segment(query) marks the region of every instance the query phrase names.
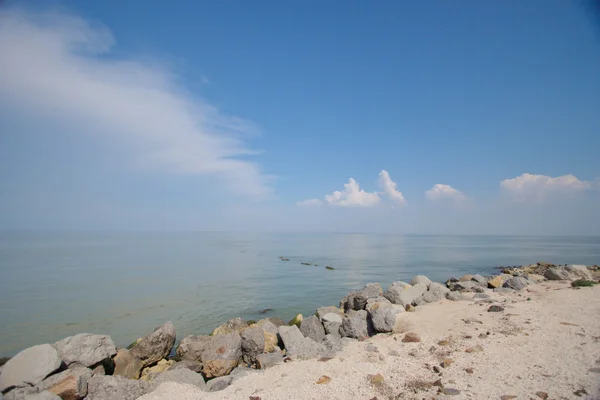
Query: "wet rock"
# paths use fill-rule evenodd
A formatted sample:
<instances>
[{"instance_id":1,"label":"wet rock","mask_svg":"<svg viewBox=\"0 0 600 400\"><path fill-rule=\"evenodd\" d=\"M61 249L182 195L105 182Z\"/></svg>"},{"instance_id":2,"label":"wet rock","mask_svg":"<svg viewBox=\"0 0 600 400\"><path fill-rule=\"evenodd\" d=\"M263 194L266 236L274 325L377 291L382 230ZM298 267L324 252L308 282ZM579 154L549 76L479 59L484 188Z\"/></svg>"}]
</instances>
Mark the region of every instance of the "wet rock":
<instances>
[{"instance_id":1,"label":"wet rock","mask_svg":"<svg viewBox=\"0 0 600 400\"><path fill-rule=\"evenodd\" d=\"M257 356L256 362L259 369L266 369L283 362L283 357L281 353L270 353L268 354L261 354Z\"/></svg>"},{"instance_id":2,"label":"wet rock","mask_svg":"<svg viewBox=\"0 0 600 400\"><path fill-rule=\"evenodd\" d=\"M571 277L568 271L567 271L563 268L550 268L544 273L544 277L549 280L571 280Z\"/></svg>"},{"instance_id":3,"label":"wet rock","mask_svg":"<svg viewBox=\"0 0 600 400\"><path fill-rule=\"evenodd\" d=\"M382 295L383 291L379 283L369 283L359 291L349 293L342 301L341 306L345 311L354 310L358 311L364 309L367 303L367 299L378 297Z\"/></svg>"},{"instance_id":4,"label":"wet rock","mask_svg":"<svg viewBox=\"0 0 600 400\"><path fill-rule=\"evenodd\" d=\"M118 375L130 379L139 379L141 371L144 366L142 360L132 355L128 349L120 348L117 353L113 360L115 365L114 375Z\"/></svg>"},{"instance_id":5,"label":"wet rock","mask_svg":"<svg viewBox=\"0 0 600 400\"><path fill-rule=\"evenodd\" d=\"M221 334L211 337L209 342L206 345L202 353L201 360L203 364L203 373L208 378L223 376L228 374L240 363L242 356L241 336L237 333L231 333L227 334Z\"/></svg>"},{"instance_id":6,"label":"wet rock","mask_svg":"<svg viewBox=\"0 0 600 400\"><path fill-rule=\"evenodd\" d=\"M233 377L229 376L224 376L222 377L216 378L211 380L207 382L206 387L206 391L209 392L214 392L223 390L230 386L233 381Z\"/></svg>"},{"instance_id":7,"label":"wet rock","mask_svg":"<svg viewBox=\"0 0 600 400\"><path fill-rule=\"evenodd\" d=\"M423 275L418 275L414 277L413 277L410 283L413 286L420 283L428 287L432 282L430 279Z\"/></svg>"},{"instance_id":8,"label":"wet rock","mask_svg":"<svg viewBox=\"0 0 600 400\"><path fill-rule=\"evenodd\" d=\"M322 317L322 321L324 328L326 334L330 334L336 336L341 337L340 333L340 329L342 322L342 316L336 313L327 313Z\"/></svg>"},{"instance_id":9,"label":"wet rock","mask_svg":"<svg viewBox=\"0 0 600 400\"><path fill-rule=\"evenodd\" d=\"M526 278L520 277L513 277L504 282L503 287L509 288L518 291L523 289L529 285L529 283Z\"/></svg>"},{"instance_id":10,"label":"wet rock","mask_svg":"<svg viewBox=\"0 0 600 400\"><path fill-rule=\"evenodd\" d=\"M421 339L419 335L413 332L407 332L402 340L402 342L406 343L410 343L421 342Z\"/></svg>"},{"instance_id":11,"label":"wet rock","mask_svg":"<svg viewBox=\"0 0 600 400\"><path fill-rule=\"evenodd\" d=\"M151 333L136 343L130 350L130 354L134 357L136 357L142 361L144 367L150 366L167 357L171 351L176 339L176 335L175 328L169 320L167 323L157 328Z\"/></svg>"},{"instance_id":12,"label":"wet rock","mask_svg":"<svg viewBox=\"0 0 600 400\"><path fill-rule=\"evenodd\" d=\"M58 369L62 363L57 350L48 344L43 344L28 348L20 352L8 361L3 367L2 373L0 376L0 393L11 387L18 387L28 385L35 385L39 383L50 374Z\"/></svg>"},{"instance_id":13,"label":"wet rock","mask_svg":"<svg viewBox=\"0 0 600 400\"><path fill-rule=\"evenodd\" d=\"M464 300L465 298L465 297L462 293L455 291L451 291L445 294L446 299L450 300L451 301L457 301Z\"/></svg>"},{"instance_id":14,"label":"wet rock","mask_svg":"<svg viewBox=\"0 0 600 400\"><path fill-rule=\"evenodd\" d=\"M251 363L255 361L257 356L262 353L265 349L265 335L263 329L260 327L256 326L245 329L241 334L242 355L244 362Z\"/></svg>"},{"instance_id":15,"label":"wet rock","mask_svg":"<svg viewBox=\"0 0 600 400\"><path fill-rule=\"evenodd\" d=\"M487 284L488 287L493 289L502 287L503 283L503 278L500 276L496 276L488 281Z\"/></svg>"},{"instance_id":16,"label":"wet rock","mask_svg":"<svg viewBox=\"0 0 600 400\"><path fill-rule=\"evenodd\" d=\"M226 322L218 327L214 329L210 336L214 336L224 334L238 333L245 329L249 327L249 325L246 321L239 317L238 318L232 319Z\"/></svg>"},{"instance_id":17,"label":"wet rock","mask_svg":"<svg viewBox=\"0 0 600 400\"><path fill-rule=\"evenodd\" d=\"M367 320L368 316L367 311L361 310L349 314L348 316L343 319L342 324L340 328L340 333L342 337L346 337L358 339L364 338L368 337L368 325Z\"/></svg>"},{"instance_id":18,"label":"wet rock","mask_svg":"<svg viewBox=\"0 0 600 400\"><path fill-rule=\"evenodd\" d=\"M65 364L69 365L75 362L81 363L87 367L95 365L106 359L111 357L116 354L116 347L110 336L84 333L65 338L55 343L53 347L58 351L60 357Z\"/></svg>"},{"instance_id":19,"label":"wet rock","mask_svg":"<svg viewBox=\"0 0 600 400\"><path fill-rule=\"evenodd\" d=\"M323 325L320 320L317 316L311 316L304 319L303 320L300 327L300 330L304 336L309 338L313 340L318 343L322 342L324 338L326 333Z\"/></svg>"},{"instance_id":20,"label":"wet rock","mask_svg":"<svg viewBox=\"0 0 600 400\"><path fill-rule=\"evenodd\" d=\"M286 350L286 355L294 355L301 359L306 359L315 358L327 351L324 345L316 342L309 338L303 336L299 329L295 326L281 326L279 329L279 334Z\"/></svg>"},{"instance_id":21,"label":"wet rock","mask_svg":"<svg viewBox=\"0 0 600 400\"><path fill-rule=\"evenodd\" d=\"M489 312L500 312L504 311L504 307L500 305L492 305L486 310Z\"/></svg>"},{"instance_id":22,"label":"wet rock","mask_svg":"<svg viewBox=\"0 0 600 400\"><path fill-rule=\"evenodd\" d=\"M202 362L202 354L206 346L210 343L211 337L207 336L188 336L182 339L176 350L176 354L179 360L189 360L193 361Z\"/></svg>"},{"instance_id":23,"label":"wet rock","mask_svg":"<svg viewBox=\"0 0 600 400\"><path fill-rule=\"evenodd\" d=\"M46 390L55 394L64 400L77 400L81 399L87 395L89 381L92 377L92 371L84 366L80 364L77 368L68 369L57 374L52 375L43 381L38 387L41 390Z\"/></svg>"},{"instance_id":24,"label":"wet rock","mask_svg":"<svg viewBox=\"0 0 600 400\"><path fill-rule=\"evenodd\" d=\"M94 376L89 380L88 387L88 394L86 398L88 400L134 400L143 395L150 389L150 385L147 382L139 380L132 380L119 376Z\"/></svg>"},{"instance_id":25,"label":"wet rock","mask_svg":"<svg viewBox=\"0 0 600 400\"><path fill-rule=\"evenodd\" d=\"M156 387L165 382L173 382L191 385L201 388L205 388L206 385L203 376L200 374L184 368L173 370L168 370L164 372L159 374L153 379L152 383L154 387Z\"/></svg>"}]
</instances>

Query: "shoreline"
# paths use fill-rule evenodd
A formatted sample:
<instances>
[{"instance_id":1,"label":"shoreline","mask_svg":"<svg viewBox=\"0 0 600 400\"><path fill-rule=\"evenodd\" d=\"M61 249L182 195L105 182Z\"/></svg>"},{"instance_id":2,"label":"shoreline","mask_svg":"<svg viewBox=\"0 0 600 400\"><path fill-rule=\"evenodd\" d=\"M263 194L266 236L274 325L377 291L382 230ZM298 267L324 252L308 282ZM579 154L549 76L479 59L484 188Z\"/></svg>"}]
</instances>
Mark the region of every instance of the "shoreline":
<instances>
[{"instance_id":1,"label":"shoreline","mask_svg":"<svg viewBox=\"0 0 600 400\"><path fill-rule=\"evenodd\" d=\"M287 324L274 318L266 318L255 323L237 319L229 321L215 329L212 336L190 336L181 339L175 351L176 357L168 359L176 340L175 326L167 323L125 349L118 349L107 335L82 334L66 338L56 343L37 346L22 351L0 368L0 390L6 400L60 394L59 398L100 400L107 399L107 388L111 388L112 398L136 399L198 398L251 398L243 386L252 387L276 370L298 369L303 364L311 364L308 371L294 371L299 376L305 376L313 367L321 369L338 364L345 353L347 360L332 370L331 375L355 358L374 358L364 368L385 364L385 374L364 377L355 389L357 398L363 398L360 390L389 398L400 389L408 397L411 390L421 397L438 393L463 399L472 389L461 387L458 378L445 381L446 367L430 364L428 374L437 369L441 382L421 380L421 385L396 387L387 366L401 357L389 350L385 355L378 347L390 347L389 343L415 343L421 352L425 342L431 342L428 352L438 342L459 343L457 338L431 341L438 328L428 318L438 319L438 325L451 324L440 311L482 315L496 319L507 319L503 324L511 326L509 309L533 304L543 293L567 293L576 298L579 291L570 287L570 282L580 279L598 282L600 271L598 266L560 266L544 263L518 267L500 267L502 274L489 277L474 275L448 279L444 285L430 281L425 276L415 276L410 284L396 281L385 291L377 284L368 284L363 289L349 293L340 303L340 307L330 306L318 308L316 315L304 317L299 315ZM338 377L323 374L323 382L311 384L305 398L310 398L326 389L335 387ZM575 323L567 321L565 327L590 325L593 334L589 340L598 346L600 327L591 314L591 323ZM261 399L280 398L285 389L268 387L252 389L271 394ZM600 286L579 289L597 304L600 299ZM478 344L465 354L489 353L483 344ZM30 359L36 353L38 361L41 353L51 360L44 364ZM596 395L599 388L587 383L588 395ZM409 359L432 358L426 352L420 356L408 355ZM478 329L479 322L464 323L465 327ZM539 303L540 312L547 312L550 306ZM524 328L509 335L520 338ZM332 393L321 398L343 398ZM599 369L592 360L589 370ZM296 393L297 388L292 384L289 393ZM584 316L586 310L576 310ZM600 365L600 353L595 355Z\"/></svg>"}]
</instances>

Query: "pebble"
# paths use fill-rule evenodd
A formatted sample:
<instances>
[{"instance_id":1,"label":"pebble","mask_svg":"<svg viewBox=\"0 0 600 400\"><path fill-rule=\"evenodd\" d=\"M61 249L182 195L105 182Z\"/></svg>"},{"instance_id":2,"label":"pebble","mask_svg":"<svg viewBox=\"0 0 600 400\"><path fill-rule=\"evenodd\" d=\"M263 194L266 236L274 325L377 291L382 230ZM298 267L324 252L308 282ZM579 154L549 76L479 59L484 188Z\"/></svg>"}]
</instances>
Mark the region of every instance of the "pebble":
<instances>
[{"instance_id":1,"label":"pebble","mask_svg":"<svg viewBox=\"0 0 600 400\"><path fill-rule=\"evenodd\" d=\"M373 352L378 353L379 351L379 350L376 346L372 345L367 345L369 346L366 346L365 350L368 352Z\"/></svg>"},{"instance_id":2,"label":"pebble","mask_svg":"<svg viewBox=\"0 0 600 400\"><path fill-rule=\"evenodd\" d=\"M331 382L331 378L325 375L322 375L316 382L316 384L329 384L327 383Z\"/></svg>"},{"instance_id":3,"label":"pebble","mask_svg":"<svg viewBox=\"0 0 600 400\"><path fill-rule=\"evenodd\" d=\"M383 354L379 354L379 360L381 361L385 361L385 356Z\"/></svg>"},{"instance_id":4,"label":"pebble","mask_svg":"<svg viewBox=\"0 0 600 400\"><path fill-rule=\"evenodd\" d=\"M470 367L468 368L465 369L465 370L468 374L472 374L474 373L474 369Z\"/></svg>"},{"instance_id":5,"label":"pebble","mask_svg":"<svg viewBox=\"0 0 600 400\"><path fill-rule=\"evenodd\" d=\"M441 373L441 371L440 367L436 365L437 366L433 366L433 371L436 373Z\"/></svg>"},{"instance_id":6,"label":"pebble","mask_svg":"<svg viewBox=\"0 0 600 400\"><path fill-rule=\"evenodd\" d=\"M402 340L402 342L407 343L421 342L421 339L419 335L415 333L411 332L410 332L406 334Z\"/></svg>"},{"instance_id":7,"label":"pebble","mask_svg":"<svg viewBox=\"0 0 600 400\"><path fill-rule=\"evenodd\" d=\"M480 320L473 318L467 318L462 320L466 323L465 324L475 323L482 324L484 323Z\"/></svg>"},{"instance_id":8,"label":"pebble","mask_svg":"<svg viewBox=\"0 0 600 400\"><path fill-rule=\"evenodd\" d=\"M453 388L445 388L445 387L441 389L440 392L446 395L455 396L453 395L458 395L461 393L460 390Z\"/></svg>"},{"instance_id":9,"label":"pebble","mask_svg":"<svg viewBox=\"0 0 600 400\"><path fill-rule=\"evenodd\" d=\"M439 364L444 368L448 368L454 361L451 359L445 359Z\"/></svg>"},{"instance_id":10,"label":"pebble","mask_svg":"<svg viewBox=\"0 0 600 400\"><path fill-rule=\"evenodd\" d=\"M486 310L489 312L500 312L504 311L504 307L500 305L492 305Z\"/></svg>"},{"instance_id":11,"label":"pebble","mask_svg":"<svg viewBox=\"0 0 600 400\"><path fill-rule=\"evenodd\" d=\"M535 393L540 399L545 400L549 398L548 393L540 391L539 391Z\"/></svg>"},{"instance_id":12,"label":"pebble","mask_svg":"<svg viewBox=\"0 0 600 400\"><path fill-rule=\"evenodd\" d=\"M477 346L469 348L468 348L464 351L468 353L482 352L484 351L483 347L479 345L477 345Z\"/></svg>"},{"instance_id":13,"label":"pebble","mask_svg":"<svg viewBox=\"0 0 600 400\"><path fill-rule=\"evenodd\" d=\"M512 400L517 398L517 396L509 395L503 395L502 397L501 395L501 400Z\"/></svg>"},{"instance_id":14,"label":"pebble","mask_svg":"<svg viewBox=\"0 0 600 400\"><path fill-rule=\"evenodd\" d=\"M390 350L388 354L388 355L398 357L400 357L400 353L398 351L394 350Z\"/></svg>"},{"instance_id":15,"label":"pebble","mask_svg":"<svg viewBox=\"0 0 600 400\"><path fill-rule=\"evenodd\" d=\"M441 379L440 379L436 380L436 381L432 383L432 386L443 387L443 385Z\"/></svg>"},{"instance_id":16,"label":"pebble","mask_svg":"<svg viewBox=\"0 0 600 400\"><path fill-rule=\"evenodd\" d=\"M379 373L375 375L369 375L369 378L372 384L376 385L380 384L384 382L384 377Z\"/></svg>"}]
</instances>

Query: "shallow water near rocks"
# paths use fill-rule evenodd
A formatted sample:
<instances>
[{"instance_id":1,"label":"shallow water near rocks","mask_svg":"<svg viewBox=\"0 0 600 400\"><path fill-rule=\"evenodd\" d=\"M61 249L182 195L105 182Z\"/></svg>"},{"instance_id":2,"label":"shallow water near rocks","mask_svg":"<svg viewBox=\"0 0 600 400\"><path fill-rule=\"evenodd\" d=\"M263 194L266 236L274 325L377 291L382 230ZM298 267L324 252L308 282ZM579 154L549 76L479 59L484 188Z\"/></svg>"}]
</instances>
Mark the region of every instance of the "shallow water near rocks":
<instances>
[{"instance_id":1,"label":"shallow water near rocks","mask_svg":"<svg viewBox=\"0 0 600 400\"><path fill-rule=\"evenodd\" d=\"M277 316L287 321L298 313L312 314L317 307L336 304L347 292L375 280L385 287L395 280L408 280L416 274L424 274L436 282L467 273L494 274L498 265L518 265L538 262L594 264L600 262L600 237L463 236L391 235L363 234L267 234L211 232L84 232L0 232L0 356L10 356L31 345L53 342L67 336L84 332L110 334L118 346L125 346L169 319L177 329L178 339L190 334L206 334L224 321L239 316L249 319Z\"/></svg>"}]
</instances>

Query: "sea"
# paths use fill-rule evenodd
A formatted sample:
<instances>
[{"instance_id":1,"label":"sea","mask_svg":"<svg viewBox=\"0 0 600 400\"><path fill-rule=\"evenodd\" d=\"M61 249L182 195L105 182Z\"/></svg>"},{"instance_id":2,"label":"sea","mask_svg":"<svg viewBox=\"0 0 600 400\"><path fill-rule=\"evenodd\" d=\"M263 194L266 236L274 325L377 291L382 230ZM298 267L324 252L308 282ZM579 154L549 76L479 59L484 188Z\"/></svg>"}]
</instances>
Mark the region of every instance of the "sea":
<instances>
[{"instance_id":1,"label":"sea","mask_svg":"<svg viewBox=\"0 0 600 400\"><path fill-rule=\"evenodd\" d=\"M414 275L421 274L439 282L468 273L495 274L498 266L522 265L543 261L555 263L600 264L600 237L464 236L362 234L211 232L19 232L0 232L0 356L12 356L24 348L41 343L52 343L64 337L84 332L110 335L118 346L125 346L169 320L176 326L178 340L188 335L207 334L226 320L238 317L257 320L266 317L278 317L286 321L298 314L310 315L320 306L335 305L350 291L371 282L380 282L384 288L398 280L409 281Z\"/></svg>"}]
</instances>

